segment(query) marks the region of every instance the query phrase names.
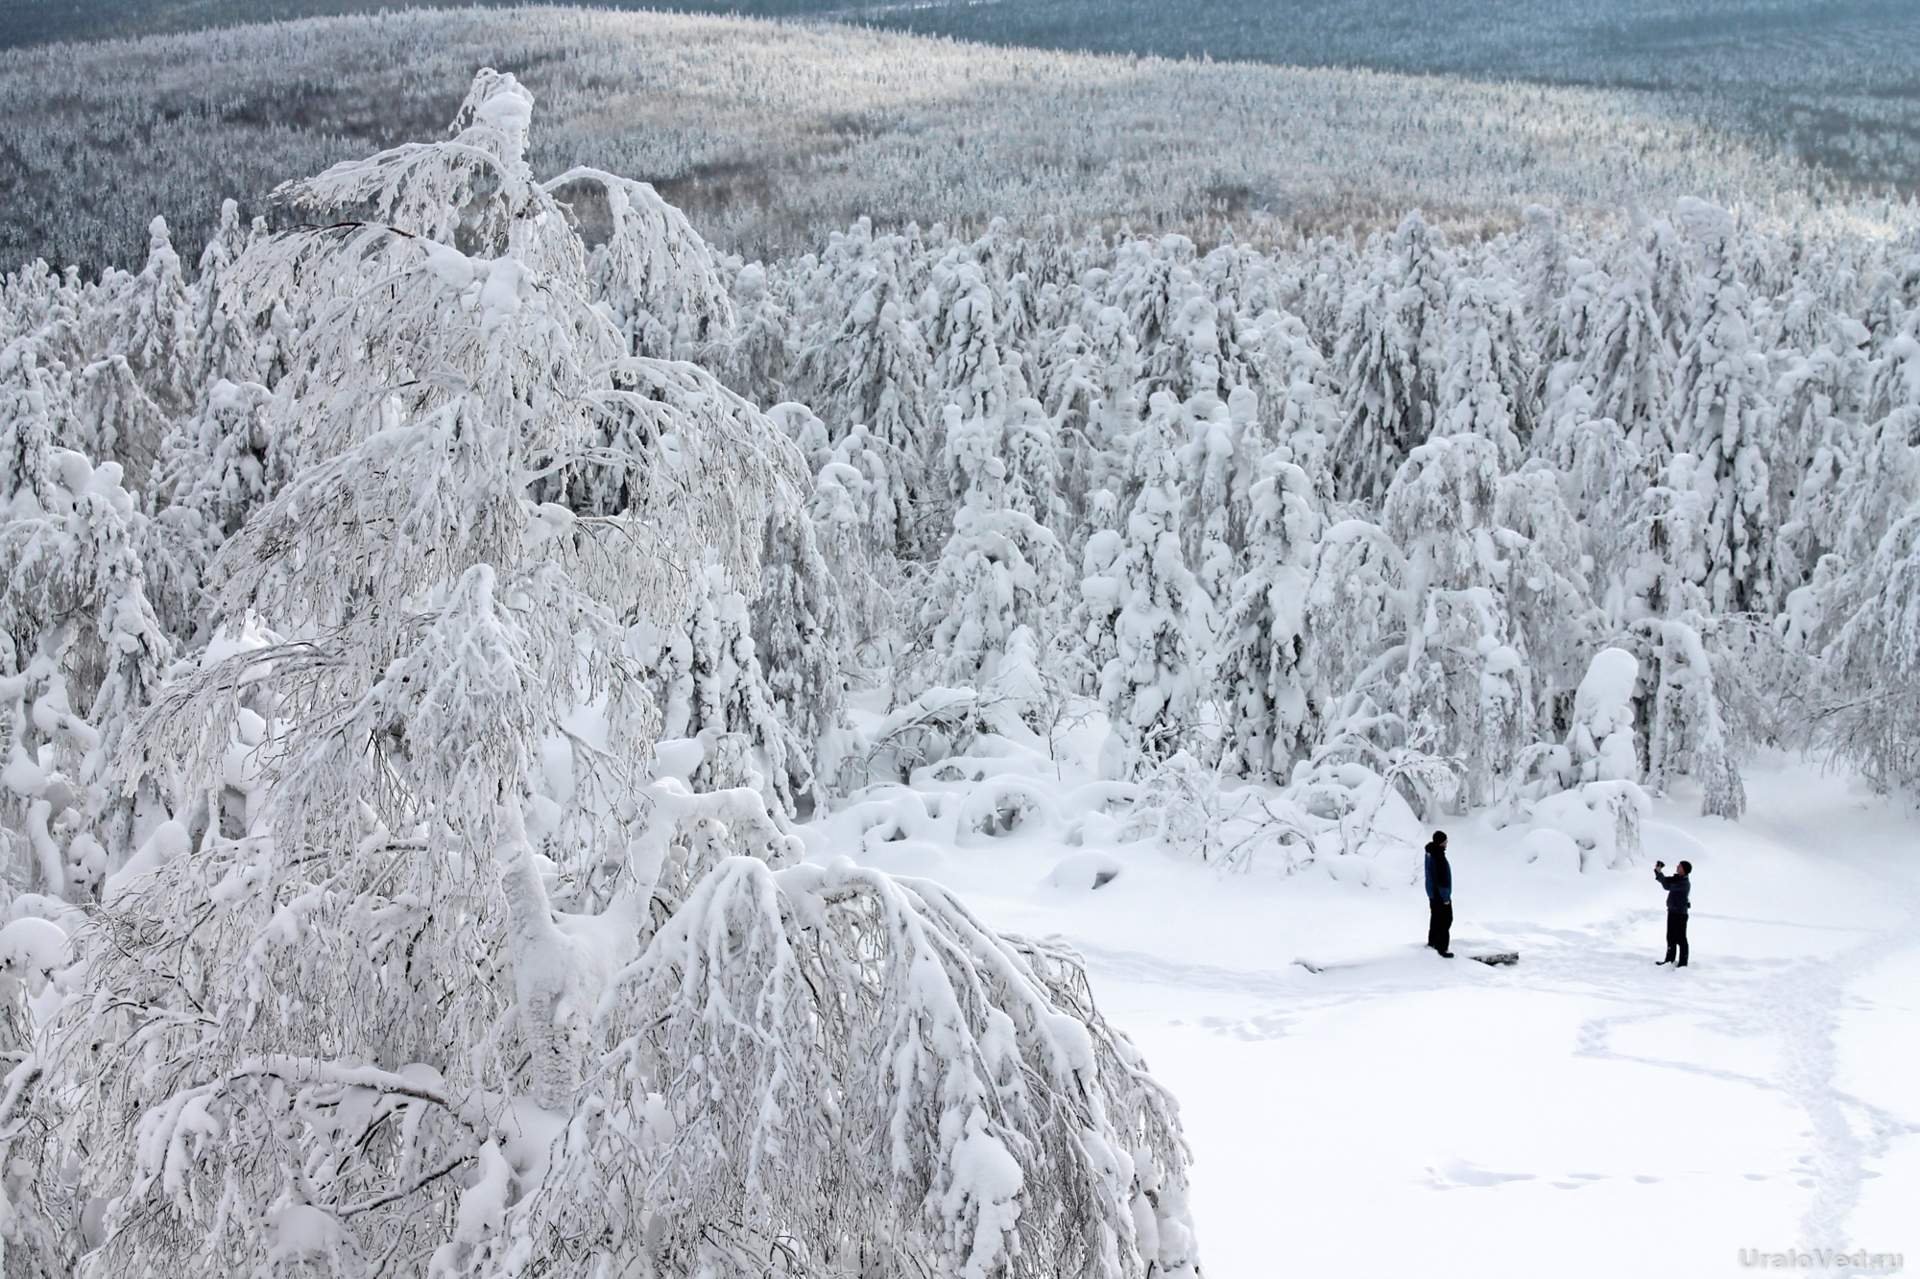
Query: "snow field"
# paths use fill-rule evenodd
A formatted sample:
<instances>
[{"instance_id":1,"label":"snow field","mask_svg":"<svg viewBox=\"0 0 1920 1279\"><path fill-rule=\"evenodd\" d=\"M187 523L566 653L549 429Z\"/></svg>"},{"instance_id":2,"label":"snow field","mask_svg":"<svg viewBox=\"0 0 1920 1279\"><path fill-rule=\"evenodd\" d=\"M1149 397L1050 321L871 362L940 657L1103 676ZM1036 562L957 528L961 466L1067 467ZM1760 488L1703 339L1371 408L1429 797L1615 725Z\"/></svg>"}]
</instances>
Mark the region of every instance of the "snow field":
<instances>
[{"instance_id":1,"label":"snow field","mask_svg":"<svg viewBox=\"0 0 1920 1279\"><path fill-rule=\"evenodd\" d=\"M1448 964L1417 946L1425 924L1415 861L1385 850L1371 888L1312 867L1291 876L1223 872L1176 860L1148 843L1074 850L1051 829L958 847L886 845L862 858L945 881L999 928L1065 937L1085 955L1102 1010L1132 1035L1178 1099L1194 1155L1194 1205L1208 1275L1229 1279L1285 1273L1372 1276L1690 1276L1746 1274L1741 1248L1920 1253L1920 1104L1910 1083L1920 962L1920 873L1913 830L1891 807L1799 766L1777 760L1753 775L1751 816L1740 824L1699 817L1688 793L1657 803L1639 866L1585 874L1525 860L1532 837L1470 820L1451 824L1460 959ZM1694 963L1684 972L1659 967L1663 902L1647 868L1686 857L1695 862ZM1464 955L1493 942L1522 951L1513 969L1465 963ZM1292 962L1306 955L1338 966L1315 976ZM1086 887L1095 868L1119 873L1097 890Z\"/></svg>"}]
</instances>

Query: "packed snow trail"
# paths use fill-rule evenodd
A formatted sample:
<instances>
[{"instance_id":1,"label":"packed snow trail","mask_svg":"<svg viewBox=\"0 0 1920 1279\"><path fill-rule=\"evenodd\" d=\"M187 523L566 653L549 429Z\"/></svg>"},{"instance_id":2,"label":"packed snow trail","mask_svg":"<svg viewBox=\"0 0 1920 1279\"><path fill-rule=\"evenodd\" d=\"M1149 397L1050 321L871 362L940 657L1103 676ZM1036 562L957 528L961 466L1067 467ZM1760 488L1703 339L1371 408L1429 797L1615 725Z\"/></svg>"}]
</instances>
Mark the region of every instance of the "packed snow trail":
<instances>
[{"instance_id":1,"label":"packed snow trail","mask_svg":"<svg viewBox=\"0 0 1920 1279\"><path fill-rule=\"evenodd\" d=\"M1416 945L1425 921L1417 883L1383 891L1333 883L1312 871L1292 878L1218 875L1141 846L1116 850L1123 872L1097 892L1035 887L1066 849L1039 839L956 851L935 869L1004 928L1066 935L1084 954L1104 1010L1138 1039L1155 1071L1180 1097L1197 1161L1195 1206L1211 1279L1314 1273L1472 1278L1749 1275L1752 1253L1806 1252L1795 1273L1833 1277L1890 1273L1888 1266L1819 1265L1833 1254L1920 1254L1911 1205L1920 1190L1920 1115L1900 1067L1920 1044L1920 1015L1904 966L1920 964L1920 840L1895 809L1821 777L1779 769L1754 786L1754 813L1740 825L1692 817L1682 801L1661 804L1640 866L1608 874L1565 874L1525 864L1496 833L1465 821L1454 826L1460 946L1499 945L1523 954L1510 969L1439 959ZM1697 867L1692 965L1658 969L1664 902L1648 868L1687 856ZM1292 965L1300 955L1352 961L1316 974Z\"/></svg>"}]
</instances>

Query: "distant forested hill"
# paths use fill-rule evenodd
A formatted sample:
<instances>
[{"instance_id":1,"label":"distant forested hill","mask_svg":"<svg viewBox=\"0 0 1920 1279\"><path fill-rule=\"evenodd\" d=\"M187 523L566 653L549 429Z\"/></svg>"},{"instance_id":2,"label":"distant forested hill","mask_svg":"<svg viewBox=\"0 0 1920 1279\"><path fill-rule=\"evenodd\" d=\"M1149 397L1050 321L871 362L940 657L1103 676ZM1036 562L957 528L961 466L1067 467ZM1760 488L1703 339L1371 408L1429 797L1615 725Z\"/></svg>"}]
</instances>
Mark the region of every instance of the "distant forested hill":
<instances>
[{"instance_id":1,"label":"distant forested hill","mask_svg":"<svg viewBox=\"0 0 1920 1279\"><path fill-rule=\"evenodd\" d=\"M1042 48L1428 72L1616 87L1657 88L1690 96L1700 116L1782 140L1799 154L1853 178L1913 190L1920 180L1920 4L1913 0L1481 0L920 0L684 0L654 5L625 0L589 0L589 7L688 11L851 21L925 34ZM0 48L62 40L177 32L241 23L393 9L381 0L0 0Z\"/></svg>"},{"instance_id":2,"label":"distant forested hill","mask_svg":"<svg viewBox=\"0 0 1920 1279\"><path fill-rule=\"evenodd\" d=\"M1780 86L1847 77L1858 88L1913 84L1920 76L1906 33L1920 36L1920 7L1908 0L1571 0L998 0L675 0L591 0L589 7L835 19L979 41L1078 50L1548 78L1580 82L1654 82L1666 87L1701 82ZM452 3L395 5L384 0L0 0L0 46L190 30L251 22L396 9L470 7ZM506 7L503 0L477 0L478 7Z\"/></svg>"},{"instance_id":3,"label":"distant forested hill","mask_svg":"<svg viewBox=\"0 0 1920 1279\"><path fill-rule=\"evenodd\" d=\"M0 188L10 193L0 220L0 270L37 257L94 268L141 254L152 215L165 214L181 245L197 251L227 195L260 212L260 199L282 179L433 129L458 106L446 93L481 65L515 70L543 105L533 153L548 168L582 161L655 183L722 246L756 256L811 249L862 214L882 223L1109 225L1207 236L1262 221L1298 234L1374 225L1416 205L1451 227L1509 225L1529 203L1612 214L1693 194L1772 205L1819 195L1831 185L1822 173L1702 120L1700 104L1681 95L1234 63L1208 64L974 45L840 25L550 8L422 11L254 25L192 35L24 48L0 52Z\"/></svg>"}]
</instances>

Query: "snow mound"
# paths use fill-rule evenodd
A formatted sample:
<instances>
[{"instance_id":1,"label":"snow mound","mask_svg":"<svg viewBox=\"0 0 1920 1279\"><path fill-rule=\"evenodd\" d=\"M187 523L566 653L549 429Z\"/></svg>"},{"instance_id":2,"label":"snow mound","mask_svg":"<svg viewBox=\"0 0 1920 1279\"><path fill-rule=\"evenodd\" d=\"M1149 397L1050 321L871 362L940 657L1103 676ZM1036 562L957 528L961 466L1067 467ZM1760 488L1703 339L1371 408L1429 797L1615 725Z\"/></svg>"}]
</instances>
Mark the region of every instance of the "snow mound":
<instances>
[{"instance_id":1,"label":"snow mound","mask_svg":"<svg viewBox=\"0 0 1920 1279\"><path fill-rule=\"evenodd\" d=\"M1578 873L1582 868L1582 849L1574 838L1561 830L1544 828L1530 831L1523 840L1521 846L1526 863L1548 869Z\"/></svg>"},{"instance_id":2,"label":"snow mound","mask_svg":"<svg viewBox=\"0 0 1920 1279\"><path fill-rule=\"evenodd\" d=\"M37 917L15 919L0 929L0 977L37 983L69 963L70 941L68 934L56 923Z\"/></svg>"},{"instance_id":3,"label":"snow mound","mask_svg":"<svg viewBox=\"0 0 1920 1279\"><path fill-rule=\"evenodd\" d=\"M1085 852L1062 859L1052 870L1045 881L1048 886L1056 889L1089 891L1101 888L1118 876L1122 868L1118 859L1109 854L1097 852Z\"/></svg>"}]
</instances>

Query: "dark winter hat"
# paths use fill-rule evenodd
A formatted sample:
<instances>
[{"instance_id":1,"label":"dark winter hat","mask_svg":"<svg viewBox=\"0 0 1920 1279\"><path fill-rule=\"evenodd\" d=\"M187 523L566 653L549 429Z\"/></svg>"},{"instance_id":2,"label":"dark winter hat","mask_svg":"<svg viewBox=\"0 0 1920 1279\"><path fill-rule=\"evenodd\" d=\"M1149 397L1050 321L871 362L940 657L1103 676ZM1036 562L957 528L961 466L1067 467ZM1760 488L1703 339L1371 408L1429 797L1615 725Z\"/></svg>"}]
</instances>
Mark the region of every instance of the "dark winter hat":
<instances>
[{"instance_id":1,"label":"dark winter hat","mask_svg":"<svg viewBox=\"0 0 1920 1279\"><path fill-rule=\"evenodd\" d=\"M1432 836L1431 842L1435 845L1442 847L1446 846L1448 839L1446 832L1442 831L1435 831Z\"/></svg>"}]
</instances>

